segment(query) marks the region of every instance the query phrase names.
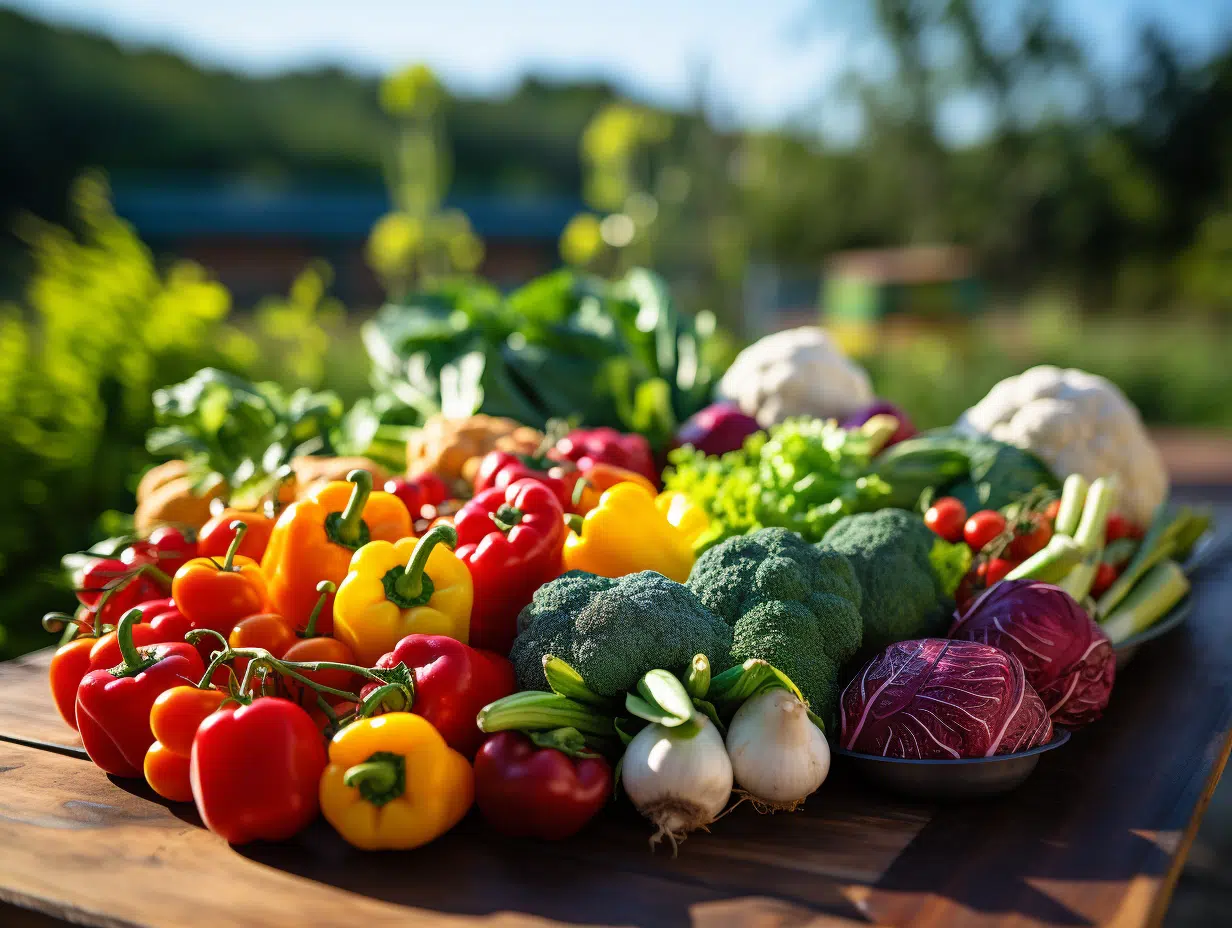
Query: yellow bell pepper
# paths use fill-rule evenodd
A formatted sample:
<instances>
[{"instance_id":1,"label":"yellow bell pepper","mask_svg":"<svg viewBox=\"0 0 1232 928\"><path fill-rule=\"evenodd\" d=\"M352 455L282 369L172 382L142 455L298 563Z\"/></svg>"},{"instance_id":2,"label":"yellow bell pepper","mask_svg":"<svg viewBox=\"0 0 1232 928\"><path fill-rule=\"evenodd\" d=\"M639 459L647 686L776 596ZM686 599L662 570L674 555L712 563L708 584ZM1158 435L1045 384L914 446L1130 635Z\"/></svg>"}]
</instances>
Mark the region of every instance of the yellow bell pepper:
<instances>
[{"instance_id":1,"label":"yellow bell pepper","mask_svg":"<svg viewBox=\"0 0 1232 928\"><path fill-rule=\"evenodd\" d=\"M334 636L349 646L362 666L371 666L405 636L416 633L448 636L467 643L474 589L469 570L450 549L457 545L457 532L451 524L437 523L420 539L411 536L392 543L385 541L372 542L355 551L350 568L337 593L334 605Z\"/></svg>"},{"instance_id":2,"label":"yellow bell pepper","mask_svg":"<svg viewBox=\"0 0 1232 928\"><path fill-rule=\"evenodd\" d=\"M704 509L691 501L687 496L677 491L665 491L658 494L655 501L656 508L667 518L668 522L681 531L692 545L697 539L709 526L710 520Z\"/></svg>"},{"instance_id":3,"label":"yellow bell pepper","mask_svg":"<svg viewBox=\"0 0 1232 928\"><path fill-rule=\"evenodd\" d=\"M567 516L571 530L564 544L563 556L565 570L579 570L614 578L645 570L656 571L677 582L685 582L694 563L691 541L656 507L654 495L636 483L622 481L603 493L597 506L583 517Z\"/></svg>"},{"instance_id":4,"label":"yellow bell pepper","mask_svg":"<svg viewBox=\"0 0 1232 928\"><path fill-rule=\"evenodd\" d=\"M319 782L319 799L323 815L345 840L362 850L409 849L424 845L448 831L464 817L474 798L474 772L464 756L448 746L440 734L424 717L405 712L392 712L348 724L334 736L329 746L329 762Z\"/></svg>"}]
</instances>

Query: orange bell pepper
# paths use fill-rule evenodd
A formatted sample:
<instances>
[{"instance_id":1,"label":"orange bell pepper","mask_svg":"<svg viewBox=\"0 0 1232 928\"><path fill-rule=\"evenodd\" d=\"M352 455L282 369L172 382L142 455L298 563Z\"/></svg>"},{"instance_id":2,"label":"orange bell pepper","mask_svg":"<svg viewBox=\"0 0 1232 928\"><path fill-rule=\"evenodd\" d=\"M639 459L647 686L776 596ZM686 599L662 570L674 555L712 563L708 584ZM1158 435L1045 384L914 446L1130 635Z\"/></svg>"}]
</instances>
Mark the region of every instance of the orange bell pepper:
<instances>
[{"instance_id":1,"label":"orange bell pepper","mask_svg":"<svg viewBox=\"0 0 1232 928\"><path fill-rule=\"evenodd\" d=\"M195 558L182 566L176 573L172 583L172 597L177 607L194 629L205 628L213 629L226 638L241 619L265 610L267 597L266 581L260 566L255 560L236 554L249 527L245 523L236 521L231 524L235 534L222 564L210 557Z\"/></svg>"},{"instance_id":2,"label":"orange bell pepper","mask_svg":"<svg viewBox=\"0 0 1232 928\"><path fill-rule=\"evenodd\" d=\"M300 630L306 628L318 597L316 585L325 579L339 586L346 576L353 553L371 540L395 541L412 533L411 518L404 504L393 494L372 491L372 477L367 471L356 470L349 473L346 482L330 482L307 498L292 504L279 517L262 562L268 585L270 606ZM331 594L320 617L317 629L323 635L331 634L333 625L333 598Z\"/></svg>"}]
</instances>

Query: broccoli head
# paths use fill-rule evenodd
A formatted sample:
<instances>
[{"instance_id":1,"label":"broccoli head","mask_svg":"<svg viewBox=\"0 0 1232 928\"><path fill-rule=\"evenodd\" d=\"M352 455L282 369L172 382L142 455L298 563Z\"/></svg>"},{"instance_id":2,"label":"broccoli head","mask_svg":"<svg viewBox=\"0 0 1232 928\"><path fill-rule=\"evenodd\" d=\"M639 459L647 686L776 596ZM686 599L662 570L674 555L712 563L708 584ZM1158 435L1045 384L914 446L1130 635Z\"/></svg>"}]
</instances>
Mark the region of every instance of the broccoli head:
<instances>
[{"instance_id":1,"label":"broccoli head","mask_svg":"<svg viewBox=\"0 0 1232 928\"><path fill-rule=\"evenodd\" d=\"M541 662L545 654L560 657L576 669L590 688L601 695L614 695L633 689L644 673L657 668L681 673L696 654L706 654L716 673L731 666L732 631L724 621L706 608L686 587L650 570L613 579L572 571L541 587L519 617L519 632L510 654L521 689L548 689Z\"/></svg>"},{"instance_id":2,"label":"broccoli head","mask_svg":"<svg viewBox=\"0 0 1232 928\"><path fill-rule=\"evenodd\" d=\"M687 584L703 604L733 626L732 658L739 663L750 658L764 659L795 681L815 712L824 719L833 720L839 692L838 679L841 666L855 655L862 641L863 624L859 608L863 596L852 565L840 554L808 544L799 535L782 528L770 528L726 540L699 556Z\"/></svg>"},{"instance_id":3,"label":"broccoli head","mask_svg":"<svg viewBox=\"0 0 1232 928\"><path fill-rule=\"evenodd\" d=\"M817 547L846 556L854 568L864 595L860 610L864 624L862 653L875 653L892 643L910 639L945 636L954 606L952 595L971 560L965 545L948 543L934 534L919 516L905 510L887 509L847 516L830 528Z\"/></svg>"}]
</instances>

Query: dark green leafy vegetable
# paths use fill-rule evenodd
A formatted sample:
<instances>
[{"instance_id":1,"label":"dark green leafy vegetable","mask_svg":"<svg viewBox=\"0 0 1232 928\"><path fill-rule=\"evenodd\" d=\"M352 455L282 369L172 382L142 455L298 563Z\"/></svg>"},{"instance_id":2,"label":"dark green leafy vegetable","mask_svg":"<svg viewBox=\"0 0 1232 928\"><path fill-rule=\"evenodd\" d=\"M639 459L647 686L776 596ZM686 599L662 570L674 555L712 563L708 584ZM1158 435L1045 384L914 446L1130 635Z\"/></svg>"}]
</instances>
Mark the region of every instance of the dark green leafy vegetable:
<instances>
[{"instance_id":1,"label":"dark green leafy vegetable","mask_svg":"<svg viewBox=\"0 0 1232 928\"><path fill-rule=\"evenodd\" d=\"M218 474L231 486L233 499L256 499L270 489L280 468L299 456L366 455L393 463L399 471L404 465L403 436L397 426L382 424L381 417L395 411L366 402L345 413L343 401L333 392L315 392L304 388L288 394L274 383L254 383L215 368L204 368L182 383L156 391L153 396L155 427L147 434L147 451L159 457L178 457L188 462L203 483Z\"/></svg>"},{"instance_id":2,"label":"dark green leafy vegetable","mask_svg":"<svg viewBox=\"0 0 1232 928\"><path fill-rule=\"evenodd\" d=\"M614 283L566 269L536 279L506 297L487 284L455 280L404 305L387 304L364 329L364 342L374 366L374 386L427 416L439 412L457 418L481 411L543 429L549 419L575 419L588 426L606 425L644 434L658 447L668 442L677 425L708 402L717 372L710 366L715 321L709 313L691 319L676 310L661 278L639 268Z\"/></svg>"},{"instance_id":3,"label":"dark green leafy vegetable","mask_svg":"<svg viewBox=\"0 0 1232 928\"><path fill-rule=\"evenodd\" d=\"M987 437L966 437L947 430L934 430L890 447L875 460L874 469L893 490L884 505L907 509L915 509L923 493L930 492L932 496L954 496L964 503L969 512L1004 507L1037 487L1059 489L1060 483L1045 464L1033 453Z\"/></svg>"}]
</instances>

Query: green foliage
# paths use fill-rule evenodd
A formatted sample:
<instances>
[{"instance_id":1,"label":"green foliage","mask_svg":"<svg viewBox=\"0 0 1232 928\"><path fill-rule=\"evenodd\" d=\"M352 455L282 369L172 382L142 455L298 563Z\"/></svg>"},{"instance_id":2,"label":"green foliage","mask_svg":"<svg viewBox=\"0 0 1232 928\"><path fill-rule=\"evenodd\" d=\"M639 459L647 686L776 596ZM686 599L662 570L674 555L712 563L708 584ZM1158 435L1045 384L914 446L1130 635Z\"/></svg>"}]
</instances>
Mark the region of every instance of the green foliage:
<instances>
[{"instance_id":1,"label":"green foliage","mask_svg":"<svg viewBox=\"0 0 1232 928\"><path fill-rule=\"evenodd\" d=\"M788 675L801 690L814 712L828 721L834 718L839 690L840 668L858 653L864 628L859 610L862 593L851 564L843 555L811 545L794 533L780 528L767 528L749 535L732 538L706 551L695 564L687 584L703 604L733 626L733 660L738 663L753 658L763 659Z\"/></svg>"},{"instance_id":2,"label":"green foliage","mask_svg":"<svg viewBox=\"0 0 1232 928\"><path fill-rule=\"evenodd\" d=\"M72 193L78 234L31 218L23 221L21 231L35 262L24 307L8 306L0 313L0 467L9 475L10 491L0 495L0 570L6 578L0 623L12 635L7 648L17 649L35 640L38 610L67 606L52 567L64 552L85 547L99 512L132 509L131 482L148 462L142 443L150 420L150 394L155 386L179 378L203 364L241 365L251 358L251 342L225 324L230 296L197 266L180 261L161 273L147 249L110 210L105 183L96 176L86 176Z\"/></svg>"},{"instance_id":3,"label":"green foliage","mask_svg":"<svg viewBox=\"0 0 1232 928\"><path fill-rule=\"evenodd\" d=\"M731 630L723 620L705 608L686 587L649 570L612 580L573 570L540 588L519 617L519 632L510 654L521 689L549 689L541 661L549 654L560 658L576 670L594 692L606 697L633 689L642 675L656 668L682 673L696 654L706 655L716 673L730 667Z\"/></svg>"},{"instance_id":4,"label":"green foliage","mask_svg":"<svg viewBox=\"0 0 1232 928\"><path fill-rule=\"evenodd\" d=\"M957 585L948 561L937 544L948 545L929 530L918 515L898 509L884 509L879 511L848 516L833 526L822 539L821 547L847 556L854 569L863 593L860 610L864 620L862 655L874 654L892 642L916 638L945 636L953 606L951 582Z\"/></svg>"},{"instance_id":5,"label":"green foliage","mask_svg":"<svg viewBox=\"0 0 1232 928\"><path fill-rule=\"evenodd\" d=\"M678 424L707 403L724 360L715 358L714 319L707 313L691 319L677 310L662 279L638 268L613 284L579 272L561 271L540 277L505 297L485 282L450 280L402 305L388 304L364 328L364 340L373 363L375 387L425 416L441 411L456 417L479 411L542 428L550 418L575 418L589 426L605 425L642 432L658 447L670 440Z\"/></svg>"}]
</instances>

